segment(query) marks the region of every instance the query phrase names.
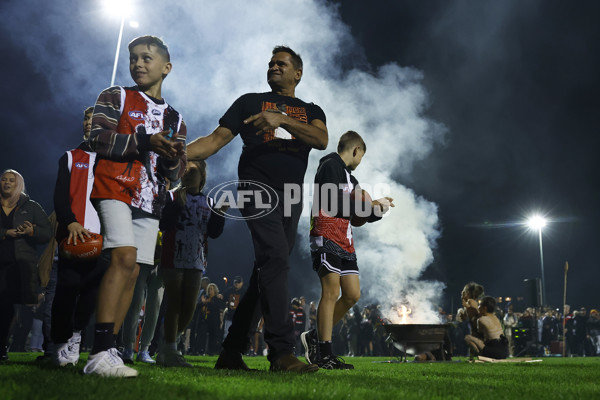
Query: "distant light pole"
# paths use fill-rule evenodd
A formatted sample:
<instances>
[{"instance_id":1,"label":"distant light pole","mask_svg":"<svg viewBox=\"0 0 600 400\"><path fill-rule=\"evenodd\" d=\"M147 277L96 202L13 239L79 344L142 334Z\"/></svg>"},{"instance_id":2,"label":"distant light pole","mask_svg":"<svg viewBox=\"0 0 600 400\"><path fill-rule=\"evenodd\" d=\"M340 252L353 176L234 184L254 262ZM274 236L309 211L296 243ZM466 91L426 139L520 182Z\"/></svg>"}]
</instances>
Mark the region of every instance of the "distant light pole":
<instances>
[{"instance_id":1,"label":"distant light pole","mask_svg":"<svg viewBox=\"0 0 600 400\"><path fill-rule=\"evenodd\" d=\"M120 49L122 39L123 27L124 29L125 16L123 16L121 20L120 28L119 33L116 50L113 68L110 86L114 86L114 84L116 73L118 62L118 60Z\"/></svg>"},{"instance_id":2,"label":"distant light pole","mask_svg":"<svg viewBox=\"0 0 600 400\"><path fill-rule=\"evenodd\" d=\"M541 267L542 291L542 306L546 305L546 292L544 268L543 248L542 241L542 230L547 224L547 220L543 217L539 215L534 215L528 219L526 223L529 228L533 230L537 230L539 238L540 259Z\"/></svg>"},{"instance_id":3,"label":"distant light pole","mask_svg":"<svg viewBox=\"0 0 600 400\"><path fill-rule=\"evenodd\" d=\"M132 10L131 6L130 1L126 0L105 0L105 8L106 12L112 15L116 15L121 17L121 21L117 44L111 80L110 87L114 86L121 44L125 21L130 14ZM129 25L134 28L136 28L140 25L135 21L130 21Z\"/></svg>"}]
</instances>

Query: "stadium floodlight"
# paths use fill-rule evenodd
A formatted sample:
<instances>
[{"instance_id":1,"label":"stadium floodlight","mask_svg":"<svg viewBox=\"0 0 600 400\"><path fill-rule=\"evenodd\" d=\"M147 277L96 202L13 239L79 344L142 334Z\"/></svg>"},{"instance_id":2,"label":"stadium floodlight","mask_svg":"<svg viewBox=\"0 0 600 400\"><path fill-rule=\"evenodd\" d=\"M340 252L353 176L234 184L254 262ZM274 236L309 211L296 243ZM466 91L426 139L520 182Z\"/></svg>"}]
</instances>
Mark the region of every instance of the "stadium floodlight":
<instances>
[{"instance_id":1,"label":"stadium floodlight","mask_svg":"<svg viewBox=\"0 0 600 400\"><path fill-rule=\"evenodd\" d=\"M533 215L526 222L528 227L533 230L538 231L544 228L547 224L547 220L543 216L537 215Z\"/></svg>"},{"instance_id":2,"label":"stadium floodlight","mask_svg":"<svg viewBox=\"0 0 600 400\"><path fill-rule=\"evenodd\" d=\"M131 15L133 11L133 7L131 1L127 0L104 0L103 5L104 11L107 15L114 16L122 18L127 18Z\"/></svg>"}]
</instances>

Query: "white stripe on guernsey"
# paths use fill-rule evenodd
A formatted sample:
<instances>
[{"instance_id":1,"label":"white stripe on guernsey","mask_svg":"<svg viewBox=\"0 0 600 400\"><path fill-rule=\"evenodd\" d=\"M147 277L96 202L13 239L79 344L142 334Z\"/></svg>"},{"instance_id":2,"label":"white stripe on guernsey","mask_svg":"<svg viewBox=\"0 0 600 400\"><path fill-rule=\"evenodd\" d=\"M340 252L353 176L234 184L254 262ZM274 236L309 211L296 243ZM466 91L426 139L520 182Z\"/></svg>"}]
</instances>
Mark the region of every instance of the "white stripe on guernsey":
<instances>
[{"instance_id":1,"label":"white stripe on guernsey","mask_svg":"<svg viewBox=\"0 0 600 400\"><path fill-rule=\"evenodd\" d=\"M326 253L322 253L321 256L321 264L329 271L337 273L341 275L341 270L334 267L326 261Z\"/></svg>"},{"instance_id":2,"label":"white stripe on guernsey","mask_svg":"<svg viewBox=\"0 0 600 400\"><path fill-rule=\"evenodd\" d=\"M100 233L100 221L97 213L90 200L90 196L94 185L94 167L96 156L96 152L85 152L89 155L88 170L88 177L86 198L85 215L85 228L94 233Z\"/></svg>"},{"instance_id":3,"label":"white stripe on guernsey","mask_svg":"<svg viewBox=\"0 0 600 400\"><path fill-rule=\"evenodd\" d=\"M126 97L126 92L124 88L120 86L119 85L121 99L120 106L120 114L122 115L124 108L125 101Z\"/></svg>"},{"instance_id":4,"label":"white stripe on guernsey","mask_svg":"<svg viewBox=\"0 0 600 400\"><path fill-rule=\"evenodd\" d=\"M72 155L70 151L68 151L66 152L68 159L68 170L70 173L72 169L72 165L73 161Z\"/></svg>"},{"instance_id":5,"label":"white stripe on guernsey","mask_svg":"<svg viewBox=\"0 0 600 400\"><path fill-rule=\"evenodd\" d=\"M345 170L347 181L350 193L353 190L354 188L351 178L351 174L346 170Z\"/></svg>"}]
</instances>

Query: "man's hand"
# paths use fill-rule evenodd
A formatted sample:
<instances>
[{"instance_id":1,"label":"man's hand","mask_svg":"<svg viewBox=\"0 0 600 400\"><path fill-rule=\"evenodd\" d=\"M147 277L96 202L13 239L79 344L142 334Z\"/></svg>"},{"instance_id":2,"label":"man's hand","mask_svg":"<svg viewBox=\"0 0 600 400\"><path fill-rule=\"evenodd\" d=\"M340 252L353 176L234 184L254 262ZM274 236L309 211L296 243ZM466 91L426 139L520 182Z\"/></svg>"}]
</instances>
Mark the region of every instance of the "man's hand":
<instances>
[{"instance_id":1,"label":"man's hand","mask_svg":"<svg viewBox=\"0 0 600 400\"><path fill-rule=\"evenodd\" d=\"M77 239L79 238L81 242L85 243L85 237L90 238L91 236L89 231L77 222L71 222L67 227L69 234L67 241L67 244L74 243L72 244L77 245Z\"/></svg>"},{"instance_id":2,"label":"man's hand","mask_svg":"<svg viewBox=\"0 0 600 400\"><path fill-rule=\"evenodd\" d=\"M375 211L377 216L381 216L387 212L388 212L390 207L396 207L393 203L393 198L389 197L386 197L372 201L372 204L374 207L379 206Z\"/></svg>"},{"instance_id":3,"label":"man's hand","mask_svg":"<svg viewBox=\"0 0 600 400\"><path fill-rule=\"evenodd\" d=\"M269 130L272 130L280 127L286 117L286 115L276 110L266 110L266 111L253 115L242 122L246 125L252 123L254 127L258 128L259 130L256 134L260 134Z\"/></svg>"},{"instance_id":4,"label":"man's hand","mask_svg":"<svg viewBox=\"0 0 600 400\"><path fill-rule=\"evenodd\" d=\"M151 135L150 140L150 146L152 150L160 156L170 159L174 159L181 156L183 153L183 144L180 140L179 136L175 134L174 139L170 140L166 137L172 132L170 130L166 130L160 132L156 134Z\"/></svg>"}]
</instances>

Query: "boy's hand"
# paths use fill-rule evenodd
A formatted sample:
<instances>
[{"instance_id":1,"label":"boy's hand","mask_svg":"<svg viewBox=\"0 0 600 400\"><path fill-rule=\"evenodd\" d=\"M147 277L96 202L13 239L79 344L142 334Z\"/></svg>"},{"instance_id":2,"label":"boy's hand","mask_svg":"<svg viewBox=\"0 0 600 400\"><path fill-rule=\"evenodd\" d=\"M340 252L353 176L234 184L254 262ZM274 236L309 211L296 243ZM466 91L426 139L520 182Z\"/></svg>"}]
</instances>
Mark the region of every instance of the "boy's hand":
<instances>
[{"instance_id":1,"label":"boy's hand","mask_svg":"<svg viewBox=\"0 0 600 400\"><path fill-rule=\"evenodd\" d=\"M173 146L177 152L177 157L181 157L182 156L186 153L185 148L186 137L178 134L176 134L172 136L171 141L173 145Z\"/></svg>"},{"instance_id":2,"label":"boy's hand","mask_svg":"<svg viewBox=\"0 0 600 400\"><path fill-rule=\"evenodd\" d=\"M169 159L173 159L180 156L183 152L183 144L179 139L175 142L168 139L167 136L172 133L169 129L150 136L150 145L152 150L160 156L165 157ZM175 137L179 137L177 134Z\"/></svg>"},{"instance_id":3,"label":"boy's hand","mask_svg":"<svg viewBox=\"0 0 600 400\"><path fill-rule=\"evenodd\" d=\"M375 208L375 206L379 206L379 211L376 210L376 216L380 216L384 214L388 211L390 207L396 207L393 203L393 198L389 197L383 197L385 198L378 199L373 201L372 204Z\"/></svg>"},{"instance_id":4,"label":"boy's hand","mask_svg":"<svg viewBox=\"0 0 600 400\"><path fill-rule=\"evenodd\" d=\"M72 244L77 245L77 239L79 238L82 243L86 243L85 242L84 234L87 238L91 238L90 232L80 224L77 222L71 222L67 227L69 234L67 244L74 243Z\"/></svg>"}]
</instances>

